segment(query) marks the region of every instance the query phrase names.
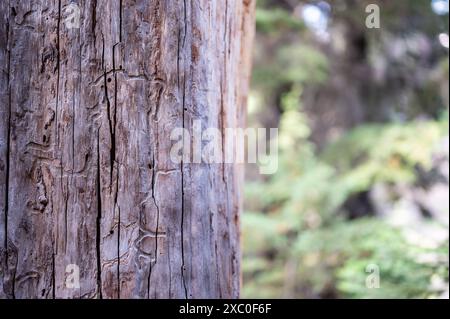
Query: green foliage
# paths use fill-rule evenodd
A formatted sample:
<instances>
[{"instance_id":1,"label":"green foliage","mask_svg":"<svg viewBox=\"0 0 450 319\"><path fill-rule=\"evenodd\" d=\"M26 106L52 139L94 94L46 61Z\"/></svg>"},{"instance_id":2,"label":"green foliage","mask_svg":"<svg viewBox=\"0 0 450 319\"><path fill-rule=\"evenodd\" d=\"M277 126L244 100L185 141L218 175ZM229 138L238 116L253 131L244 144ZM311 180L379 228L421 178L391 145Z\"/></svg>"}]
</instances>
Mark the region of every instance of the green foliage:
<instances>
[{"instance_id":1,"label":"green foliage","mask_svg":"<svg viewBox=\"0 0 450 319\"><path fill-rule=\"evenodd\" d=\"M444 135L447 130L448 123L445 118L439 122L425 121L409 123L379 124L365 125L357 128L328 147L322 155L322 159L326 162L334 165L342 176L346 188L353 192L367 190L372 184L383 182L390 183L413 182L415 178L415 168L418 164L425 169L431 169L431 154L438 140Z\"/></svg>"},{"instance_id":2,"label":"green foliage","mask_svg":"<svg viewBox=\"0 0 450 319\"><path fill-rule=\"evenodd\" d=\"M298 107L302 88L298 85L282 97L283 114L280 120L280 166L278 172L264 184L248 183L246 191L248 212L243 217L244 251L244 297L275 298L285 296L304 298L331 297L375 298L416 298L437 296L438 292L432 290L430 281L435 275L448 282L448 263L423 264L416 261L421 254L431 253L444 259L448 254L448 245L426 250L406 241L401 230L376 217L347 221L340 212L343 204L352 194L369 190L377 183L415 183L417 166L426 170L431 167L431 156L436 144L448 131L448 117L444 115L441 121L425 121L401 124L364 125L345 134L319 154L308 139L310 133L306 116ZM366 266L374 264L380 267L381 289L368 289L366 285Z\"/></svg>"},{"instance_id":3,"label":"green foliage","mask_svg":"<svg viewBox=\"0 0 450 319\"><path fill-rule=\"evenodd\" d=\"M304 42L300 44L288 38L292 36L297 37L307 31L300 19L283 9L278 7L272 8L264 1L258 1L256 13L256 27L259 35L264 35L261 43L257 37L256 41L255 56L257 67L253 69L252 81L254 87L259 87L268 96L276 95L277 91L282 87L294 84L315 83L321 83L327 78L328 66L328 62L326 56L310 43ZM266 50L267 47L279 48L276 53ZM266 39L270 39L270 43L265 43ZM269 63L258 62L260 61L269 61ZM286 41L292 44L285 44Z\"/></svg>"},{"instance_id":4,"label":"green foliage","mask_svg":"<svg viewBox=\"0 0 450 319\"><path fill-rule=\"evenodd\" d=\"M308 257L315 254L321 256L316 261L324 260L337 282L337 292L339 296L357 298L410 298L429 297L431 293L429 287L432 276L440 271L441 267L445 267L445 263L427 265L418 263L417 259L422 254L428 253L439 254L439 252L422 249L407 243L399 230L391 227L382 221L374 219L366 219L352 222L339 223L330 228L326 228L318 230L309 230L301 235L295 245L295 251L301 259L308 261ZM366 282L369 270L367 265L376 265L380 271L380 289L367 289ZM304 262L299 268L301 273L315 272L317 264ZM447 252L440 253L444 258ZM314 277L320 277L320 273Z\"/></svg>"},{"instance_id":5,"label":"green foliage","mask_svg":"<svg viewBox=\"0 0 450 319\"><path fill-rule=\"evenodd\" d=\"M302 45L292 45L281 48L273 61L269 64L256 68L253 73L253 81L254 85L268 89L274 90L281 86L295 84L303 84L307 81L310 83L321 83L327 78L328 66L326 57L316 49L310 46L304 44Z\"/></svg>"},{"instance_id":6,"label":"green foliage","mask_svg":"<svg viewBox=\"0 0 450 319\"><path fill-rule=\"evenodd\" d=\"M278 33L284 30L288 29L293 30L302 30L304 27L302 23L297 19L293 17L284 10L280 9L274 9L270 10L258 7L256 13L256 27L259 32L266 33Z\"/></svg>"},{"instance_id":7,"label":"green foliage","mask_svg":"<svg viewBox=\"0 0 450 319\"><path fill-rule=\"evenodd\" d=\"M442 283L448 284L448 241L431 248L420 247L417 241L409 241L404 229L389 222L389 216L382 217L358 206L357 219L350 219L347 204L351 198L371 192L375 186L413 188L420 184L419 173L435 169L432 155L443 138L448 136L448 111L441 115L443 109L448 109L448 52L432 48L437 64L428 62L424 50L427 38L432 46L437 45L436 35L442 32L448 33L448 16L437 16L431 11L430 1L383 1L381 6L382 28L378 30L365 28L365 9L370 0L331 2L330 44L319 44L300 18L301 3L272 0L257 0L257 31L253 75L252 115L261 114L266 125L268 116L281 114L273 123L279 126L279 169L275 175L249 181L246 186L246 211L243 217L243 297L256 298L435 298L443 292ZM341 93L345 101L358 101L368 121L351 130L345 130L333 140L327 140L319 151L310 139L312 128L315 132L319 129L310 125L308 116L312 114L317 118L332 116L339 111L322 114L313 109L316 91L318 97L328 94L333 98L339 97L334 90L346 88L333 82L354 79L365 83L354 83L354 91ZM380 272L380 289L369 289L366 284L368 265L378 265ZM308 93L308 114L302 110L301 100L302 92ZM367 72L367 79L352 73ZM388 193L396 200L397 193ZM337 101L336 108L343 106ZM395 214L393 209L386 214Z\"/></svg>"}]
</instances>

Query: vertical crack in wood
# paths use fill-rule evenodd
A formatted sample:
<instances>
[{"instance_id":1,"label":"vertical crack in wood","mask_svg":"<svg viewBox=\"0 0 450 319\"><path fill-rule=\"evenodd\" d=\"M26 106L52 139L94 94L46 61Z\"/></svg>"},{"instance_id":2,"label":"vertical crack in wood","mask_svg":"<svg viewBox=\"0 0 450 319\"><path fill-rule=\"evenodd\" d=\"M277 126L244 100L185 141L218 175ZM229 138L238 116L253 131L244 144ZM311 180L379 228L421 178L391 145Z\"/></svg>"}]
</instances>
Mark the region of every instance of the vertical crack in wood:
<instances>
[{"instance_id":1,"label":"vertical crack in wood","mask_svg":"<svg viewBox=\"0 0 450 319\"><path fill-rule=\"evenodd\" d=\"M182 282L184 290L185 295L185 299L188 299L188 294L186 281L185 274L185 263L184 240L184 233L185 203L184 180L184 154L182 154L181 164L180 168L181 172L181 191L182 195L181 210L181 257L182 261L181 270ZM186 94L186 82L185 75L186 77L185 69L184 60L183 63L183 77L182 100L182 127L184 133L185 125L185 116L186 100L185 102ZM187 13L186 0L183 0L184 17L183 18L184 29L183 40L182 48L184 49L187 31ZM180 52L180 38L178 41L178 61L181 57ZM183 145L185 145L185 137L183 133Z\"/></svg>"},{"instance_id":2,"label":"vertical crack in wood","mask_svg":"<svg viewBox=\"0 0 450 319\"><path fill-rule=\"evenodd\" d=\"M120 206L118 204L118 225L117 230L118 228L117 243L117 294L119 300L121 298L120 291L120 240L121 216Z\"/></svg>"},{"instance_id":3,"label":"vertical crack in wood","mask_svg":"<svg viewBox=\"0 0 450 319\"><path fill-rule=\"evenodd\" d=\"M55 262L55 254L53 251L52 256L52 299L56 299L56 279Z\"/></svg>"},{"instance_id":4,"label":"vertical crack in wood","mask_svg":"<svg viewBox=\"0 0 450 319\"><path fill-rule=\"evenodd\" d=\"M119 42L122 42L122 27L123 11L123 0L119 0Z\"/></svg>"},{"instance_id":5,"label":"vertical crack in wood","mask_svg":"<svg viewBox=\"0 0 450 319\"><path fill-rule=\"evenodd\" d=\"M6 153L5 191L4 216L4 252L5 256L4 267L5 267L4 272L8 271L8 262L9 258L8 243L8 220L9 198L9 186L10 164L10 149L11 127L11 85L11 62L10 21L10 10L7 19L6 32L7 68L7 74L8 96L8 107L7 130ZM13 288L12 295L13 299L15 299L14 292ZM10 8L10 0L7 7ZM4 279L2 284L4 285Z\"/></svg>"},{"instance_id":6,"label":"vertical crack in wood","mask_svg":"<svg viewBox=\"0 0 450 319\"><path fill-rule=\"evenodd\" d=\"M102 299L102 286L101 263L101 252L100 248L101 232L102 205L101 194L101 189L100 152L100 128L98 128L97 139L97 174L96 178L97 188L97 208L96 231L96 248L97 270L97 283L99 298Z\"/></svg>"},{"instance_id":7,"label":"vertical crack in wood","mask_svg":"<svg viewBox=\"0 0 450 319\"><path fill-rule=\"evenodd\" d=\"M68 200L69 196L68 191L67 189L67 194L64 194L64 191L62 195L64 198L64 224L65 229L64 234L65 238L64 243L64 252L67 252L68 234ZM64 170L63 165L61 165L61 184L63 184L63 172ZM66 190L68 187L68 181L66 184ZM63 186L62 189L64 189Z\"/></svg>"},{"instance_id":8,"label":"vertical crack in wood","mask_svg":"<svg viewBox=\"0 0 450 319\"><path fill-rule=\"evenodd\" d=\"M95 33L96 25L96 18L97 4L97 0L93 0L92 2L92 6L91 10L92 14L91 29L91 31L93 35L93 41L94 47L96 44L96 31Z\"/></svg>"},{"instance_id":9,"label":"vertical crack in wood","mask_svg":"<svg viewBox=\"0 0 450 319\"><path fill-rule=\"evenodd\" d=\"M147 279L147 299L150 299L150 283L152 271L152 263L150 260L149 265L149 271Z\"/></svg>"},{"instance_id":10,"label":"vertical crack in wood","mask_svg":"<svg viewBox=\"0 0 450 319\"><path fill-rule=\"evenodd\" d=\"M113 171L115 155L115 135L112 116L111 111L111 104L108 93L108 82L107 75L108 73L106 69L104 61L105 49L105 42L104 37L102 37L103 47L102 55L103 65L104 93L107 110L107 114L109 130L110 138L110 185L112 185L113 177Z\"/></svg>"},{"instance_id":11,"label":"vertical crack in wood","mask_svg":"<svg viewBox=\"0 0 450 319\"><path fill-rule=\"evenodd\" d=\"M155 150L153 150L152 159L152 198L157 211L156 225L155 236L155 242L154 263L156 264L158 256L158 241L159 223L160 211L159 206L156 200L155 194L156 178L156 169ZM150 297L150 293L149 295L150 289L150 277L149 275L148 286L148 297Z\"/></svg>"},{"instance_id":12,"label":"vertical crack in wood","mask_svg":"<svg viewBox=\"0 0 450 319\"><path fill-rule=\"evenodd\" d=\"M223 79L222 77L219 83L220 91L220 107L219 122L219 126L221 131L222 137L221 136L222 157L222 180L225 184L225 170L226 158L225 141L226 143L225 134L225 111L224 106L223 85Z\"/></svg>"},{"instance_id":13,"label":"vertical crack in wood","mask_svg":"<svg viewBox=\"0 0 450 319\"><path fill-rule=\"evenodd\" d=\"M116 131L117 123L118 89L117 91L118 84L116 62L115 64L116 56L116 47L121 43L119 42L113 45L112 54L112 60L114 83L114 99L113 122L113 129L112 142L112 157L111 176L112 176L114 168L114 164L116 161ZM117 243L117 282L118 298L120 298L120 229L121 225L120 212L120 208L118 208L118 223L117 230L118 228ZM118 204L119 173L119 167L120 166L116 165L116 184L114 188L114 200L113 209L115 213L115 211ZM120 31L119 33L119 39L121 38ZM111 189L114 187L111 183ZM121 14L119 14L120 20L121 18ZM121 13L121 6L119 10Z\"/></svg>"},{"instance_id":14,"label":"vertical crack in wood","mask_svg":"<svg viewBox=\"0 0 450 319\"><path fill-rule=\"evenodd\" d=\"M188 298L187 291L185 275L185 264L184 241L184 224L185 202L184 179L184 162L182 159L181 164L181 189L182 193L181 224L181 238L182 268L181 266L183 285L186 299ZM182 96L183 102L182 106L183 108L183 114L182 118L183 124L183 130L185 127L185 90L186 88L185 83L185 79L183 79L183 98ZM184 137L183 135L183 145L185 145Z\"/></svg>"},{"instance_id":15,"label":"vertical crack in wood","mask_svg":"<svg viewBox=\"0 0 450 319\"><path fill-rule=\"evenodd\" d=\"M59 128L58 123L59 117L58 119L59 100L60 78L60 35L61 13L61 0L58 0L58 8L57 27L56 48L57 52L56 59L56 65L55 67L57 70L56 97L55 116L55 121L56 141L56 145L59 146Z\"/></svg>"}]
</instances>

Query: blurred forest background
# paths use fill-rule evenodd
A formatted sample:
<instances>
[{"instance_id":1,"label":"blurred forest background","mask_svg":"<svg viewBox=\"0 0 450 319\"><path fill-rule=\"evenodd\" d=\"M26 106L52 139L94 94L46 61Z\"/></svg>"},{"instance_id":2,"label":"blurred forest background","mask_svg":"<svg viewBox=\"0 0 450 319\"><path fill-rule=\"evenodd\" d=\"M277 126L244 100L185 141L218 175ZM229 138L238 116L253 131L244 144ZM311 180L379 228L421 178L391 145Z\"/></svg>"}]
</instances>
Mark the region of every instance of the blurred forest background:
<instances>
[{"instance_id":1,"label":"blurred forest background","mask_svg":"<svg viewBox=\"0 0 450 319\"><path fill-rule=\"evenodd\" d=\"M449 236L449 71L448 0L341 0L331 1L257 0L257 32L255 44L252 89L249 104L249 127L279 127L279 169L275 175L259 175L257 169L251 166L247 168L245 211L243 218L243 298L448 298ZM372 3L379 5L381 22L379 30L366 28L366 6ZM371 289L366 284L370 272L379 269L380 289Z\"/></svg>"}]
</instances>

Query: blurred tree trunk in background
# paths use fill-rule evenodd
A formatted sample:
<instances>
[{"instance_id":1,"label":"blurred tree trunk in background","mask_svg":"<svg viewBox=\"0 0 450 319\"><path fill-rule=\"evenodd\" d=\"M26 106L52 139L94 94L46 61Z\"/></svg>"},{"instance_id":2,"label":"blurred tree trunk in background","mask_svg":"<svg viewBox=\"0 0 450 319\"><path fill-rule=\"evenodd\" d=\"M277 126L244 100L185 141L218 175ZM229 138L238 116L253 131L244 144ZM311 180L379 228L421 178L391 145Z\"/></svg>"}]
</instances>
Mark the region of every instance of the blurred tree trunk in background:
<instances>
[{"instance_id":1,"label":"blurred tree trunk in background","mask_svg":"<svg viewBox=\"0 0 450 319\"><path fill-rule=\"evenodd\" d=\"M163 0L113 1L91 0L73 3L67 0L13 1L0 2L0 210L0 298L234 298L239 296L240 280L239 222L241 170L236 165L176 164L168 158L172 142L169 137L174 128L191 129L194 120L200 120L203 127L241 127L244 119L253 32L254 0L213 0L185 1ZM66 279L75 279L78 266L80 285ZM76 13L80 9L80 26L76 27Z\"/></svg>"}]
</instances>

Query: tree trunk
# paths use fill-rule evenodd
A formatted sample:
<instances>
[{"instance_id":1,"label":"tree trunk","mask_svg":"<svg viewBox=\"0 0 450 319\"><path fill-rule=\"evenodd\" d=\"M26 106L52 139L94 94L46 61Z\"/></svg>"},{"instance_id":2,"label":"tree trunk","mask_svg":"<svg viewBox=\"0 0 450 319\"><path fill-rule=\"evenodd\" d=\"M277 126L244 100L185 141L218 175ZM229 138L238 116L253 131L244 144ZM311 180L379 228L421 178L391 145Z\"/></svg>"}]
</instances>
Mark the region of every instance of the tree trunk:
<instances>
[{"instance_id":1,"label":"tree trunk","mask_svg":"<svg viewBox=\"0 0 450 319\"><path fill-rule=\"evenodd\" d=\"M241 205L240 188L243 170L235 164L176 164L168 156L173 143L169 137L174 128L181 127L191 130L194 120L200 120L203 127L242 127L244 119L253 31L254 0L96 0L74 1L80 10L79 29L72 18L74 0L1 0L0 5L0 208L0 298L238 298L240 286L239 214ZM76 277L75 267L79 267L79 286L68 280Z\"/></svg>"}]
</instances>

